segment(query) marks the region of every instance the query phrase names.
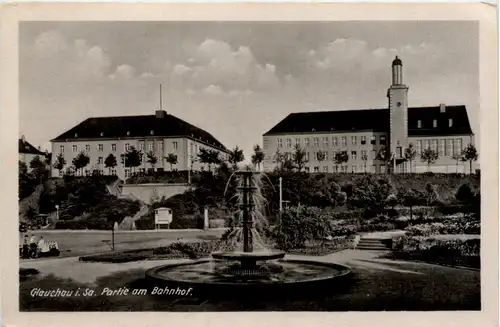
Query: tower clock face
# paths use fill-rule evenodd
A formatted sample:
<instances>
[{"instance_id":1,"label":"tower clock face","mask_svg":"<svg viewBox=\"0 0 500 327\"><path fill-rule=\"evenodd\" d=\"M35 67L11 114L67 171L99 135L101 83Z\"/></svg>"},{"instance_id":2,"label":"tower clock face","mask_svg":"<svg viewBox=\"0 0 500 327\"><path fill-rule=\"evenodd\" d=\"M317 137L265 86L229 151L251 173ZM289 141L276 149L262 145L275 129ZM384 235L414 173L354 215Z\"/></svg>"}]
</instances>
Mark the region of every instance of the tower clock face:
<instances>
[{"instance_id":1,"label":"tower clock face","mask_svg":"<svg viewBox=\"0 0 500 327\"><path fill-rule=\"evenodd\" d=\"M397 102L396 106L397 104L397 107L400 107L402 105L401 102Z\"/></svg>"}]
</instances>

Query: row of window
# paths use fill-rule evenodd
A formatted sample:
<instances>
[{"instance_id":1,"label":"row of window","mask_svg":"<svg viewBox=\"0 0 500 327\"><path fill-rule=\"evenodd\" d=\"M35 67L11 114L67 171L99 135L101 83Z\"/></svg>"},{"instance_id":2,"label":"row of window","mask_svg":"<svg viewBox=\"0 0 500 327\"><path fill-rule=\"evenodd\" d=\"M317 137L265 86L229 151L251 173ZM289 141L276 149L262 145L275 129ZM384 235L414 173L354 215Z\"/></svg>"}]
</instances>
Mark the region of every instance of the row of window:
<instances>
[{"instance_id":1,"label":"row of window","mask_svg":"<svg viewBox=\"0 0 500 327\"><path fill-rule=\"evenodd\" d=\"M317 173L321 172L326 173L332 172L349 173L357 173L372 172L376 172L376 165L369 166L357 165L340 165L338 166L332 166L334 167L327 166L323 166L305 167L305 172L313 172ZM383 173L385 172L385 165L380 165L380 172Z\"/></svg>"},{"instance_id":2,"label":"row of window","mask_svg":"<svg viewBox=\"0 0 500 327\"><path fill-rule=\"evenodd\" d=\"M163 150L163 140L159 141L152 141L148 142L148 151L155 151L155 142L157 145L156 149ZM139 141L139 150L144 151L146 147L145 141ZM97 144L97 151L102 152L104 151L104 144ZM91 152L91 145L86 143L84 150L86 152ZM128 143L124 143L124 150L129 151L132 145ZM116 153L117 149L117 144L113 143L111 146L111 151ZM79 150L78 145L72 145L72 152L78 152ZM178 142L172 142L173 147L174 151L178 149ZM60 153L65 153L65 146L60 144Z\"/></svg>"},{"instance_id":3,"label":"row of window","mask_svg":"<svg viewBox=\"0 0 500 327\"><path fill-rule=\"evenodd\" d=\"M422 120L418 120L417 123L417 128L422 128L423 126L423 124ZM450 118L448 121L448 127L450 127L450 129L453 125L453 119ZM437 121L435 118L433 121L433 128L437 128Z\"/></svg>"},{"instance_id":4,"label":"row of window","mask_svg":"<svg viewBox=\"0 0 500 327\"><path fill-rule=\"evenodd\" d=\"M424 149L431 149L436 152L437 152L439 157L446 156L450 156L460 155L463 149L463 144L462 139L459 138L455 139L448 139L416 140L416 150L417 154L421 154Z\"/></svg>"},{"instance_id":5,"label":"row of window","mask_svg":"<svg viewBox=\"0 0 500 327\"><path fill-rule=\"evenodd\" d=\"M334 160L337 153L346 153L347 157L353 160L358 160L358 151L341 151L337 152L335 151L331 152L325 151L320 151L318 152L312 152L312 156L310 152L305 152L305 160L309 162L310 161L323 161ZM360 150L359 153L359 159L364 160L375 159L377 154L377 150L371 150L372 155L369 158L367 150ZM282 155L287 159L293 159L293 152L286 152Z\"/></svg>"},{"instance_id":6,"label":"row of window","mask_svg":"<svg viewBox=\"0 0 500 327\"><path fill-rule=\"evenodd\" d=\"M343 136L341 137L331 137L331 144L333 148L339 146L339 138L342 148L348 146L348 136ZM351 136L349 145L356 146L358 143L358 136ZM379 135L379 145L386 145L387 140L385 135ZM328 137L324 137L321 139L322 145L327 147L329 146L330 138ZM285 138L285 148L292 148L292 138ZM319 147L320 145L320 137L313 137L313 147ZM367 144L367 136L359 136L359 144L363 145ZM373 134L370 138L370 144L375 145L377 144L377 136ZM311 145L310 138L304 138L303 143L304 141L303 147L310 147ZM283 148L284 146L282 138L278 138L277 141L278 148ZM301 138L295 138L295 145L302 147L302 142Z\"/></svg>"}]
</instances>

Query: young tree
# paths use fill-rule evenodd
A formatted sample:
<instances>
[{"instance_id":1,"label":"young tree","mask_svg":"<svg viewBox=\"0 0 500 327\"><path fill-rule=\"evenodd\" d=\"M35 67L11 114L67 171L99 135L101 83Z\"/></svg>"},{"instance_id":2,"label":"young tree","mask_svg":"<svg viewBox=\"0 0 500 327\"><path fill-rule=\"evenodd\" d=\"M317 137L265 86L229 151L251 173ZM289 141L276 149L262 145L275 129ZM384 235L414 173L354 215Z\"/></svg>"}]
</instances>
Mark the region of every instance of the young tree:
<instances>
[{"instance_id":1,"label":"young tree","mask_svg":"<svg viewBox=\"0 0 500 327\"><path fill-rule=\"evenodd\" d=\"M379 208L384 206L388 197L392 192L393 188L389 179L385 176L369 174L371 175L365 175L357 184L353 191L350 202L355 206L359 208Z\"/></svg>"},{"instance_id":2,"label":"young tree","mask_svg":"<svg viewBox=\"0 0 500 327\"><path fill-rule=\"evenodd\" d=\"M66 163L66 161L63 154L61 153L60 152L57 156L53 165L53 168L58 170L60 177L62 174L62 170L63 170Z\"/></svg>"},{"instance_id":3,"label":"young tree","mask_svg":"<svg viewBox=\"0 0 500 327\"><path fill-rule=\"evenodd\" d=\"M361 159L364 163L364 173L368 172L367 171L367 164L368 158L367 154L363 154L361 157Z\"/></svg>"},{"instance_id":4,"label":"young tree","mask_svg":"<svg viewBox=\"0 0 500 327\"><path fill-rule=\"evenodd\" d=\"M173 154L174 153L169 153L165 158L166 162L170 164L170 169L172 172L173 168L173 164L174 165L178 163L178 159L177 155ZM201 159L200 157L200 160L202 163ZM203 151L205 150L203 149L202 149Z\"/></svg>"},{"instance_id":5,"label":"young tree","mask_svg":"<svg viewBox=\"0 0 500 327\"><path fill-rule=\"evenodd\" d=\"M107 167L109 171L109 175L111 175L111 170L115 167L117 166L117 161L115 156L111 153L106 157L106 158L104 162L106 169Z\"/></svg>"},{"instance_id":6,"label":"young tree","mask_svg":"<svg viewBox=\"0 0 500 327\"><path fill-rule=\"evenodd\" d=\"M413 189L410 189L402 188L398 190L398 198L402 200L403 205L409 208L410 210L410 221L414 220L413 219L413 207L425 203L425 200L423 194L417 190Z\"/></svg>"},{"instance_id":7,"label":"young tree","mask_svg":"<svg viewBox=\"0 0 500 327\"><path fill-rule=\"evenodd\" d=\"M135 168L140 166L142 163L143 158L143 154L141 150L138 150L134 147L130 147L130 149L125 153L121 155L121 160L123 165L128 168L131 168L133 173L135 173Z\"/></svg>"},{"instance_id":8,"label":"young tree","mask_svg":"<svg viewBox=\"0 0 500 327\"><path fill-rule=\"evenodd\" d=\"M437 201L439 200L439 194L437 190L437 186L430 183L427 183L425 189L425 195L424 193L426 203L428 206L432 205Z\"/></svg>"},{"instance_id":9,"label":"young tree","mask_svg":"<svg viewBox=\"0 0 500 327\"><path fill-rule=\"evenodd\" d=\"M306 158L306 154L305 150L301 149L300 145L296 144L294 147L294 152L293 152L291 160L293 164L297 169L299 172L304 168L308 161Z\"/></svg>"},{"instance_id":10,"label":"young tree","mask_svg":"<svg viewBox=\"0 0 500 327\"><path fill-rule=\"evenodd\" d=\"M154 170L159 158L155 155L153 151L151 151L147 153L147 161L151 166Z\"/></svg>"},{"instance_id":11,"label":"young tree","mask_svg":"<svg viewBox=\"0 0 500 327\"><path fill-rule=\"evenodd\" d=\"M390 147L386 146L383 146L379 151L377 154L376 159L382 161L387 168L385 173L390 173L392 170L392 165L394 157L393 153L391 152Z\"/></svg>"},{"instance_id":12,"label":"young tree","mask_svg":"<svg viewBox=\"0 0 500 327\"><path fill-rule=\"evenodd\" d=\"M273 158L273 163L277 164L276 165L276 168L281 169L283 168L283 164L285 159L285 155L281 153L279 149L277 149Z\"/></svg>"},{"instance_id":13,"label":"young tree","mask_svg":"<svg viewBox=\"0 0 500 327\"><path fill-rule=\"evenodd\" d=\"M218 165L222 163L222 160L220 156L220 152L216 150L212 149L210 149L209 151L208 149L209 161L209 169L211 172L210 164Z\"/></svg>"},{"instance_id":14,"label":"young tree","mask_svg":"<svg viewBox=\"0 0 500 327\"><path fill-rule=\"evenodd\" d=\"M39 156L35 156L30 162L30 166L32 174L36 177L37 181L41 183L43 182L43 179L46 173L47 168L46 170L45 162L41 160Z\"/></svg>"},{"instance_id":15,"label":"young tree","mask_svg":"<svg viewBox=\"0 0 500 327\"><path fill-rule=\"evenodd\" d=\"M439 158L437 152L429 148L426 149L425 148L421 155L421 161L427 163L428 167L428 171L430 171L430 165L435 163L438 159Z\"/></svg>"},{"instance_id":16,"label":"young tree","mask_svg":"<svg viewBox=\"0 0 500 327\"><path fill-rule=\"evenodd\" d=\"M349 158L348 155L347 151L342 151L335 153L333 160L334 161L336 168L336 172L338 172L338 166L344 164L342 163L347 163Z\"/></svg>"},{"instance_id":17,"label":"young tree","mask_svg":"<svg viewBox=\"0 0 500 327\"><path fill-rule=\"evenodd\" d=\"M469 144L466 148L462 150L461 155L461 160L465 162L467 162L468 160L470 167L470 174L472 174L472 165L474 161L477 161L478 157L478 152L475 146L471 144Z\"/></svg>"},{"instance_id":18,"label":"young tree","mask_svg":"<svg viewBox=\"0 0 500 327\"><path fill-rule=\"evenodd\" d=\"M81 173L82 176L83 174L83 168L84 168L90 163L90 159L88 155L83 151L81 151L72 161L73 166L74 166L76 171L80 171Z\"/></svg>"},{"instance_id":19,"label":"young tree","mask_svg":"<svg viewBox=\"0 0 500 327\"><path fill-rule=\"evenodd\" d=\"M235 167L236 167L238 163L244 161L245 157L244 158L243 150L239 149L239 147L237 146L232 150L230 151L229 156L229 163L230 163Z\"/></svg>"},{"instance_id":20,"label":"young tree","mask_svg":"<svg viewBox=\"0 0 500 327\"><path fill-rule=\"evenodd\" d=\"M326 152L320 151L316 153L316 158L320 164L320 166L322 162L326 160Z\"/></svg>"},{"instance_id":21,"label":"young tree","mask_svg":"<svg viewBox=\"0 0 500 327\"><path fill-rule=\"evenodd\" d=\"M417 154L412 143L410 143L408 147L408 148L405 149L404 154L404 158L408 163L409 161L410 168L410 172L411 174L412 170L413 165L412 164Z\"/></svg>"},{"instance_id":22,"label":"young tree","mask_svg":"<svg viewBox=\"0 0 500 327\"><path fill-rule=\"evenodd\" d=\"M257 167L260 172L260 165L264 160L265 156L264 153L258 144L253 147L254 153L251 158L253 164L257 166Z\"/></svg>"}]
</instances>

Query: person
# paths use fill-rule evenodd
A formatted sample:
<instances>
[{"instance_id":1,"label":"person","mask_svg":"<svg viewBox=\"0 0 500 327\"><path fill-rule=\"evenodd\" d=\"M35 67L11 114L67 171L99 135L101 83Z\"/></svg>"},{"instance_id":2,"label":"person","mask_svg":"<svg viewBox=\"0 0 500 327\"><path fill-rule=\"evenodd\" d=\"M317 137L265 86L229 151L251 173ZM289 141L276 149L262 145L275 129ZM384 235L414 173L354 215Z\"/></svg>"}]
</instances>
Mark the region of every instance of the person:
<instances>
[{"instance_id":1,"label":"person","mask_svg":"<svg viewBox=\"0 0 500 327\"><path fill-rule=\"evenodd\" d=\"M36 257L37 251L37 246L36 237L35 235L31 235L31 236L29 239L29 244L30 250L29 257L34 258Z\"/></svg>"},{"instance_id":2,"label":"person","mask_svg":"<svg viewBox=\"0 0 500 327\"><path fill-rule=\"evenodd\" d=\"M42 236L41 235L39 242L38 240L37 249L37 257L40 257L40 254L43 252L47 252L46 249L46 244Z\"/></svg>"},{"instance_id":3,"label":"person","mask_svg":"<svg viewBox=\"0 0 500 327\"><path fill-rule=\"evenodd\" d=\"M29 246L29 238L27 234L24 237L23 241L22 250L22 258L29 258L29 251L30 253Z\"/></svg>"}]
</instances>

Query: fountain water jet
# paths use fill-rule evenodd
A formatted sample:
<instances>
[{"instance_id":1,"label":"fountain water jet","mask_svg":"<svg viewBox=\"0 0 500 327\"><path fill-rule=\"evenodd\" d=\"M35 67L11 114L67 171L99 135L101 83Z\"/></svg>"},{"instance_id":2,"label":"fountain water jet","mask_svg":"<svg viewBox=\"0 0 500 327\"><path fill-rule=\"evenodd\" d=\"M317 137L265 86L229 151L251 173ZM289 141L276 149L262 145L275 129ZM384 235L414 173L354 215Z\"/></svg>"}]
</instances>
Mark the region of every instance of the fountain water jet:
<instances>
[{"instance_id":1,"label":"fountain water jet","mask_svg":"<svg viewBox=\"0 0 500 327\"><path fill-rule=\"evenodd\" d=\"M231 232L228 237L229 243L235 245L243 234L243 250L224 251L211 253L211 259L203 259L187 263L167 265L153 268L146 272L146 277L155 284L165 284L169 287L194 287L198 292L212 295L219 294L227 294L232 296L256 292L260 293L265 292L267 296L274 294L280 294L287 291L325 290L331 283L349 275L351 269L341 265L303 260L292 260L284 259L286 252L266 249L260 235L254 227L255 222L262 223L266 221L260 210L263 201L260 194L259 179L254 178L258 173L248 168L232 174L240 177L240 184L237 188L239 197L238 212L242 218L242 227ZM259 244L260 250L253 249L255 244ZM258 221L253 220L258 217Z\"/></svg>"}]
</instances>

